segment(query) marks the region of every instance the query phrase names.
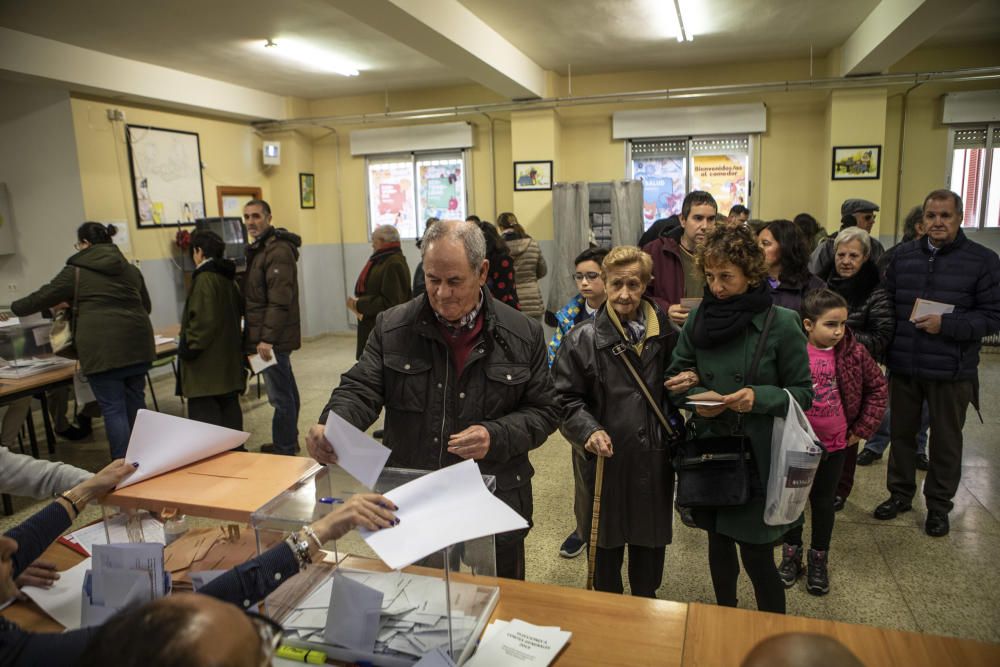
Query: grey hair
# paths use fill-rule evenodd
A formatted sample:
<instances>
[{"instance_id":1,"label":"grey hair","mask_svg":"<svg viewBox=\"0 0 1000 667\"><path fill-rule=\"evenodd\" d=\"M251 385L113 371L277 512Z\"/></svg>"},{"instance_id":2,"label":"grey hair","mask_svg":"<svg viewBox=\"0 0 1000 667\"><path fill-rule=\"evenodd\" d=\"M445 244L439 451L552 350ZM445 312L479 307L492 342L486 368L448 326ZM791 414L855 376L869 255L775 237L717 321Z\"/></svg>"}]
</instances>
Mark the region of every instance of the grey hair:
<instances>
[{"instance_id":1,"label":"grey hair","mask_svg":"<svg viewBox=\"0 0 1000 667\"><path fill-rule=\"evenodd\" d=\"M473 223L461 221L447 220L438 222L426 229L421 242L421 258L425 258L430 244L440 240L448 240L461 243L465 250L470 267L475 271L479 271L486 256L486 241L483 233L478 226Z\"/></svg>"},{"instance_id":2,"label":"grey hair","mask_svg":"<svg viewBox=\"0 0 1000 667\"><path fill-rule=\"evenodd\" d=\"M396 243L400 242L400 236L398 230L395 226L386 224L376 227L372 234L372 240L379 239L384 242L392 243Z\"/></svg>"},{"instance_id":3,"label":"grey hair","mask_svg":"<svg viewBox=\"0 0 1000 667\"><path fill-rule=\"evenodd\" d=\"M859 240L862 246L865 259L871 256L871 238L869 233L859 227L853 226L842 229L835 238L834 243L834 254L841 244Z\"/></svg>"}]
</instances>

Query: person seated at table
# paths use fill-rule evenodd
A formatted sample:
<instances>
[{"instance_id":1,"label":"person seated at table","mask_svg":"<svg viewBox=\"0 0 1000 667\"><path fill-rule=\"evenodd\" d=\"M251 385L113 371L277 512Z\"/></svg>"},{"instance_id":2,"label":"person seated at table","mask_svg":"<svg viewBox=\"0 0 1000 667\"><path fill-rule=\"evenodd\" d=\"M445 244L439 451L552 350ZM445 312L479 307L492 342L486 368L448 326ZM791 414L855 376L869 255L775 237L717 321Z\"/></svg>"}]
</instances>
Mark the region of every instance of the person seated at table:
<instances>
[{"instance_id":1,"label":"person seated at table","mask_svg":"<svg viewBox=\"0 0 1000 667\"><path fill-rule=\"evenodd\" d=\"M754 646L741 663L739 667L865 667L863 663L845 646L835 638L815 633L789 632L771 636L764 639Z\"/></svg>"},{"instance_id":2,"label":"person seated at table","mask_svg":"<svg viewBox=\"0 0 1000 667\"><path fill-rule=\"evenodd\" d=\"M200 596L206 595L247 608L258 602L309 563L325 542L337 539L358 526L373 530L390 527L398 522L391 510L398 509L391 501L378 494L358 494L320 519L259 556L233 568L204 586L191 602L183 600L169 604L201 606ZM135 469L135 465L117 459L88 480L65 492L52 503L0 537L0 604L11 599L18 593L14 579L65 531L88 503L111 491ZM98 632L98 628L83 628L62 633L34 633L26 631L7 619L0 617L0 665L76 665L85 647ZM113 652L114 659L100 660L93 664L159 664L151 657L146 660L125 659L120 653L122 634L95 643ZM140 635L153 656L160 648ZM217 637L229 632L229 628L214 628ZM135 611L126 611L123 615L142 614L144 606Z\"/></svg>"},{"instance_id":3,"label":"person seated at table","mask_svg":"<svg viewBox=\"0 0 1000 667\"><path fill-rule=\"evenodd\" d=\"M677 337L667 317L651 299L642 297L652 277L653 259L635 245L612 248L603 261L601 273L608 299L593 318L574 327L564 338L551 371L563 418L560 430L573 447L590 459L604 457L604 476L594 572L594 589L622 594L623 586L621 570L627 544L629 584L633 595L654 598L662 580L665 548L672 540L672 508L674 477L667 434L647 401L639 393L640 389L621 355L626 355L658 405L663 405L664 377ZM577 523L584 536L590 536L594 487L590 487L588 503L575 503ZM698 384L697 376L686 369L666 382L673 391L682 391ZM676 427L683 422L677 414Z\"/></svg>"}]
</instances>

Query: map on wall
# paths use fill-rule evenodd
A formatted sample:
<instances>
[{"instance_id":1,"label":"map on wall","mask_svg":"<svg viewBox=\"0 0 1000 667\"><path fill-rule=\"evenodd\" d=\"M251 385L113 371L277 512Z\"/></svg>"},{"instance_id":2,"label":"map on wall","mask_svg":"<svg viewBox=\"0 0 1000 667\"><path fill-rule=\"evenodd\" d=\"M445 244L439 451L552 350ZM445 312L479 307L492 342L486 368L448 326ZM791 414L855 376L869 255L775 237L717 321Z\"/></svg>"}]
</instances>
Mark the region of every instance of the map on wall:
<instances>
[{"instance_id":1,"label":"map on wall","mask_svg":"<svg viewBox=\"0 0 1000 667\"><path fill-rule=\"evenodd\" d=\"M169 226L193 224L196 219L206 217L201 169L199 136L195 133L133 125L126 125L126 136L133 189L133 196L138 227Z\"/></svg>"}]
</instances>

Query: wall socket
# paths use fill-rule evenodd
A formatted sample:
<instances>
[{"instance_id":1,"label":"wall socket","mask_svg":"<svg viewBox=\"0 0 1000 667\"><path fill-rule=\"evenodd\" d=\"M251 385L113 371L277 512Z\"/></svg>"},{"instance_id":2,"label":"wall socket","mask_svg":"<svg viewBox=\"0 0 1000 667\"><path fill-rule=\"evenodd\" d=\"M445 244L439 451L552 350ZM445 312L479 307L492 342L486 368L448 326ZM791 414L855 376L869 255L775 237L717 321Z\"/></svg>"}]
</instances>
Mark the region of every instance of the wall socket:
<instances>
[{"instance_id":1,"label":"wall socket","mask_svg":"<svg viewBox=\"0 0 1000 667\"><path fill-rule=\"evenodd\" d=\"M125 121L125 115L123 111L119 109L108 108L106 111L108 121Z\"/></svg>"}]
</instances>

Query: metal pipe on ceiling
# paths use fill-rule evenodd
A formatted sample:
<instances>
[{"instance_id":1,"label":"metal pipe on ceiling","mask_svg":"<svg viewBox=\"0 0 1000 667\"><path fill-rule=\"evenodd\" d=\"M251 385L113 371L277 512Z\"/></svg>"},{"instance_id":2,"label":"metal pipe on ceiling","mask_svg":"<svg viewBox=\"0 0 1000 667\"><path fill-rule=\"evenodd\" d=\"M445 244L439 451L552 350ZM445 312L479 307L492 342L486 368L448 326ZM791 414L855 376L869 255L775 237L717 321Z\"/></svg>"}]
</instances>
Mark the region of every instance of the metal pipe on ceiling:
<instances>
[{"instance_id":1,"label":"metal pipe on ceiling","mask_svg":"<svg viewBox=\"0 0 1000 667\"><path fill-rule=\"evenodd\" d=\"M546 98L532 100L466 105L373 113L254 122L253 126L263 132L280 131L295 127L341 125L354 125L395 121L408 121L514 111L549 109L578 106L676 100L745 95L753 94L881 87L897 85L913 86L931 82L950 83L1000 79L1000 66L939 71L770 82L673 88L630 92Z\"/></svg>"}]
</instances>

